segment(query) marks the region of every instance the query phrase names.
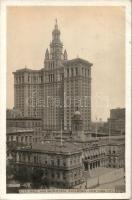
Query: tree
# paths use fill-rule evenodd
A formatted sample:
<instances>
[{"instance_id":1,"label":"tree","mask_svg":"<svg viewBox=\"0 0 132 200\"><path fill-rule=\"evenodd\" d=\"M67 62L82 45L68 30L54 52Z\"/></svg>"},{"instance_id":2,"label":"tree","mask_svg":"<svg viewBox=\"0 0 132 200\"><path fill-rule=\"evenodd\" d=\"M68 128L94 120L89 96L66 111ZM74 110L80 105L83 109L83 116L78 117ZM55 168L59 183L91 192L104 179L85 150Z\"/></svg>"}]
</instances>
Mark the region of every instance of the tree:
<instances>
[{"instance_id":1,"label":"tree","mask_svg":"<svg viewBox=\"0 0 132 200\"><path fill-rule=\"evenodd\" d=\"M42 169L36 168L34 168L32 173L31 176L32 187L36 188L40 188L43 184L43 179L42 178L44 173Z\"/></svg>"},{"instance_id":2,"label":"tree","mask_svg":"<svg viewBox=\"0 0 132 200\"><path fill-rule=\"evenodd\" d=\"M30 175L28 170L27 167L23 166L19 166L14 172L14 178L22 183L29 182L30 180Z\"/></svg>"}]
</instances>

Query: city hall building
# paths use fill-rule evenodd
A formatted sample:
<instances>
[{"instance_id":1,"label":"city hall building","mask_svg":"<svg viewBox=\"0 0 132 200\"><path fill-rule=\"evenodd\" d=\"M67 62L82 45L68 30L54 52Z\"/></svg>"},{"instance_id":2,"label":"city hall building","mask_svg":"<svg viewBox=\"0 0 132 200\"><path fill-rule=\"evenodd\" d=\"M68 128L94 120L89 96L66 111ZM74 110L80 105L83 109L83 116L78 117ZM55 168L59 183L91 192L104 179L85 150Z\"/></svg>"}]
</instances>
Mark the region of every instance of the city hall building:
<instances>
[{"instance_id":1,"label":"city hall building","mask_svg":"<svg viewBox=\"0 0 132 200\"><path fill-rule=\"evenodd\" d=\"M73 188L78 187L78 188L82 187L84 182L86 183L86 178L88 180L92 178L97 171L102 170L102 174L111 171L115 172L115 169L124 168L124 160L125 152L124 154L125 145L124 136L118 136L116 137L111 137L109 142L105 136L102 140L90 138L85 141L81 141L77 140L66 142L66 141L61 144L60 141L46 141L43 143L37 144L33 144L30 146L26 146L26 145L21 148L19 146L14 148L9 151L8 156L10 158L9 163L14 166L19 174L19 170L24 170L28 177L32 175L34 169L39 169L43 171L43 175L44 183L49 188Z\"/></svg>"},{"instance_id":2,"label":"city hall building","mask_svg":"<svg viewBox=\"0 0 132 200\"><path fill-rule=\"evenodd\" d=\"M80 111L83 117L83 126L84 130L89 130L91 119L91 68L92 64L89 62L80 58L76 58L71 60L68 60L67 50L63 50L63 45L60 39L60 32L56 21L54 29L52 32L52 40L50 44L50 50L46 50L44 61L44 67L39 70L34 70L26 68L21 69L14 72L14 90L15 108L21 111L24 117L43 117L43 129L48 130L71 130L72 122L72 117L76 110Z\"/></svg>"}]
</instances>

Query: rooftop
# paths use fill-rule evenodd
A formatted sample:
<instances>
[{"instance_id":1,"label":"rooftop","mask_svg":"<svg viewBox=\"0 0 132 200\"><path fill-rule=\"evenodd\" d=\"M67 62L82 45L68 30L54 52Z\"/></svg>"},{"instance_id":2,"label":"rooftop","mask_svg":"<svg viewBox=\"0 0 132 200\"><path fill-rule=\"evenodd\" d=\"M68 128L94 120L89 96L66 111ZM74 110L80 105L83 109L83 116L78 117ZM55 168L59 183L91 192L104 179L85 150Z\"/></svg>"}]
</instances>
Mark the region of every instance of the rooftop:
<instances>
[{"instance_id":1,"label":"rooftop","mask_svg":"<svg viewBox=\"0 0 132 200\"><path fill-rule=\"evenodd\" d=\"M77 154L81 152L81 150L77 148L74 144L66 142L65 143L61 145L61 143L59 142L52 142L48 141L50 142L45 143L47 142L43 143L39 143L33 144L30 150L30 152L32 148L32 151L37 152L51 153L54 154L63 154L67 155L72 154ZM30 149L28 149L24 148L19 150L23 150L26 151Z\"/></svg>"},{"instance_id":2,"label":"rooftop","mask_svg":"<svg viewBox=\"0 0 132 200\"><path fill-rule=\"evenodd\" d=\"M34 73L39 72L44 69L42 68L37 70L25 67L26 68L23 68L19 69L12 73L14 73L23 72L21 73L26 72L36 72Z\"/></svg>"},{"instance_id":3,"label":"rooftop","mask_svg":"<svg viewBox=\"0 0 132 200\"><path fill-rule=\"evenodd\" d=\"M27 128L13 127L9 127L8 129L7 127L6 133L9 134L20 134L26 132L24 133L29 133L33 132L33 129L31 128Z\"/></svg>"},{"instance_id":4,"label":"rooftop","mask_svg":"<svg viewBox=\"0 0 132 200\"><path fill-rule=\"evenodd\" d=\"M37 117L27 117L17 116L13 117L9 116L9 118L7 115L7 120L43 120L41 118Z\"/></svg>"},{"instance_id":5,"label":"rooftop","mask_svg":"<svg viewBox=\"0 0 132 200\"><path fill-rule=\"evenodd\" d=\"M74 58L76 59L69 60L65 62L65 65L78 64L83 64L87 65L92 66L93 64L86 60L79 58Z\"/></svg>"}]
</instances>

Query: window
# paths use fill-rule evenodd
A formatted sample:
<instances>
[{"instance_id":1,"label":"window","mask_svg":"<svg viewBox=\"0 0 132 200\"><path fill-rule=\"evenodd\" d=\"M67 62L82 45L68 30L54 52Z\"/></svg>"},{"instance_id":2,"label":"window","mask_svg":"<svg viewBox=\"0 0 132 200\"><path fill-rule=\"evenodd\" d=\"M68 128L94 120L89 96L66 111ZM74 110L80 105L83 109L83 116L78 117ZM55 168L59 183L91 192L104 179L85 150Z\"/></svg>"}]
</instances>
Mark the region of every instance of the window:
<instances>
[{"instance_id":1,"label":"window","mask_svg":"<svg viewBox=\"0 0 132 200\"><path fill-rule=\"evenodd\" d=\"M67 77L69 77L69 69L67 69Z\"/></svg>"},{"instance_id":2,"label":"window","mask_svg":"<svg viewBox=\"0 0 132 200\"><path fill-rule=\"evenodd\" d=\"M64 74L61 75L61 80L64 80Z\"/></svg>"},{"instance_id":3,"label":"window","mask_svg":"<svg viewBox=\"0 0 132 200\"><path fill-rule=\"evenodd\" d=\"M45 176L48 176L48 172L46 170L45 172Z\"/></svg>"},{"instance_id":4,"label":"window","mask_svg":"<svg viewBox=\"0 0 132 200\"><path fill-rule=\"evenodd\" d=\"M78 74L78 68L76 68L76 77Z\"/></svg>"},{"instance_id":5,"label":"window","mask_svg":"<svg viewBox=\"0 0 132 200\"><path fill-rule=\"evenodd\" d=\"M43 82L43 77L41 75L41 82Z\"/></svg>"},{"instance_id":6,"label":"window","mask_svg":"<svg viewBox=\"0 0 132 200\"><path fill-rule=\"evenodd\" d=\"M22 75L22 82L24 82L24 77Z\"/></svg>"},{"instance_id":7,"label":"window","mask_svg":"<svg viewBox=\"0 0 132 200\"><path fill-rule=\"evenodd\" d=\"M13 136L11 136L11 141L13 141Z\"/></svg>"},{"instance_id":8,"label":"window","mask_svg":"<svg viewBox=\"0 0 132 200\"><path fill-rule=\"evenodd\" d=\"M55 161L51 160L51 165L54 166L54 162Z\"/></svg>"},{"instance_id":9,"label":"window","mask_svg":"<svg viewBox=\"0 0 132 200\"><path fill-rule=\"evenodd\" d=\"M51 174L52 178L56 177L55 176L54 173Z\"/></svg>"},{"instance_id":10,"label":"window","mask_svg":"<svg viewBox=\"0 0 132 200\"><path fill-rule=\"evenodd\" d=\"M87 75L87 70L85 68L85 78Z\"/></svg>"},{"instance_id":11,"label":"window","mask_svg":"<svg viewBox=\"0 0 132 200\"><path fill-rule=\"evenodd\" d=\"M83 77L84 70L82 67L82 75Z\"/></svg>"},{"instance_id":12,"label":"window","mask_svg":"<svg viewBox=\"0 0 132 200\"><path fill-rule=\"evenodd\" d=\"M54 73L53 76L53 80L52 80L54 83Z\"/></svg>"},{"instance_id":13,"label":"window","mask_svg":"<svg viewBox=\"0 0 132 200\"><path fill-rule=\"evenodd\" d=\"M32 137L31 135L29 141L31 142L32 141Z\"/></svg>"},{"instance_id":14,"label":"window","mask_svg":"<svg viewBox=\"0 0 132 200\"><path fill-rule=\"evenodd\" d=\"M21 142L23 142L23 137L21 137Z\"/></svg>"},{"instance_id":15,"label":"window","mask_svg":"<svg viewBox=\"0 0 132 200\"><path fill-rule=\"evenodd\" d=\"M63 179L66 179L66 175L64 171L63 174Z\"/></svg>"},{"instance_id":16,"label":"window","mask_svg":"<svg viewBox=\"0 0 132 200\"><path fill-rule=\"evenodd\" d=\"M36 160L36 156L34 156L34 163L36 163L37 159Z\"/></svg>"},{"instance_id":17,"label":"window","mask_svg":"<svg viewBox=\"0 0 132 200\"><path fill-rule=\"evenodd\" d=\"M58 158L57 160L57 164L59 167L60 163L60 160Z\"/></svg>"},{"instance_id":18,"label":"window","mask_svg":"<svg viewBox=\"0 0 132 200\"><path fill-rule=\"evenodd\" d=\"M25 153L23 156L23 160L25 163Z\"/></svg>"},{"instance_id":19,"label":"window","mask_svg":"<svg viewBox=\"0 0 132 200\"><path fill-rule=\"evenodd\" d=\"M57 178L60 178L60 173L58 171L57 176Z\"/></svg>"},{"instance_id":20,"label":"window","mask_svg":"<svg viewBox=\"0 0 132 200\"><path fill-rule=\"evenodd\" d=\"M28 155L28 162L30 162L30 155Z\"/></svg>"},{"instance_id":21,"label":"window","mask_svg":"<svg viewBox=\"0 0 132 200\"><path fill-rule=\"evenodd\" d=\"M25 140L27 143L27 140L28 136L25 136Z\"/></svg>"},{"instance_id":22,"label":"window","mask_svg":"<svg viewBox=\"0 0 132 200\"><path fill-rule=\"evenodd\" d=\"M47 164L47 160L46 159L45 164Z\"/></svg>"},{"instance_id":23,"label":"window","mask_svg":"<svg viewBox=\"0 0 132 200\"><path fill-rule=\"evenodd\" d=\"M73 69L71 69L71 76L73 76Z\"/></svg>"}]
</instances>

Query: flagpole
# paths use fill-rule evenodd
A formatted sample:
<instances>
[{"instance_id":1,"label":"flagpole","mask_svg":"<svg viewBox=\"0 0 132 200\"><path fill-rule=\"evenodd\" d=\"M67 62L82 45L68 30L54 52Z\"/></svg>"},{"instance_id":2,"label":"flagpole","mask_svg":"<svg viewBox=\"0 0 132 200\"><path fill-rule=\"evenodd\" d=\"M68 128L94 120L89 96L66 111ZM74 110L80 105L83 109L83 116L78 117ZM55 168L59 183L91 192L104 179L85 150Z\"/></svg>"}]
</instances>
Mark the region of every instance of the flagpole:
<instances>
[{"instance_id":1,"label":"flagpole","mask_svg":"<svg viewBox=\"0 0 132 200\"><path fill-rule=\"evenodd\" d=\"M62 119L61 121L61 147L62 145Z\"/></svg>"},{"instance_id":2,"label":"flagpole","mask_svg":"<svg viewBox=\"0 0 132 200\"><path fill-rule=\"evenodd\" d=\"M96 140L97 138L97 116L96 118Z\"/></svg>"},{"instance_id":3,"label":"flagpole","mask_svg":"<svg viewBox=\"0 0 132 200\"><path fill-rule=\"evenodd\" d=\"M111 129L110 124L110 120L109 123L109 144L110 142L110 138L111 130L110 127Z\"/></svg>"}]
</instances>

